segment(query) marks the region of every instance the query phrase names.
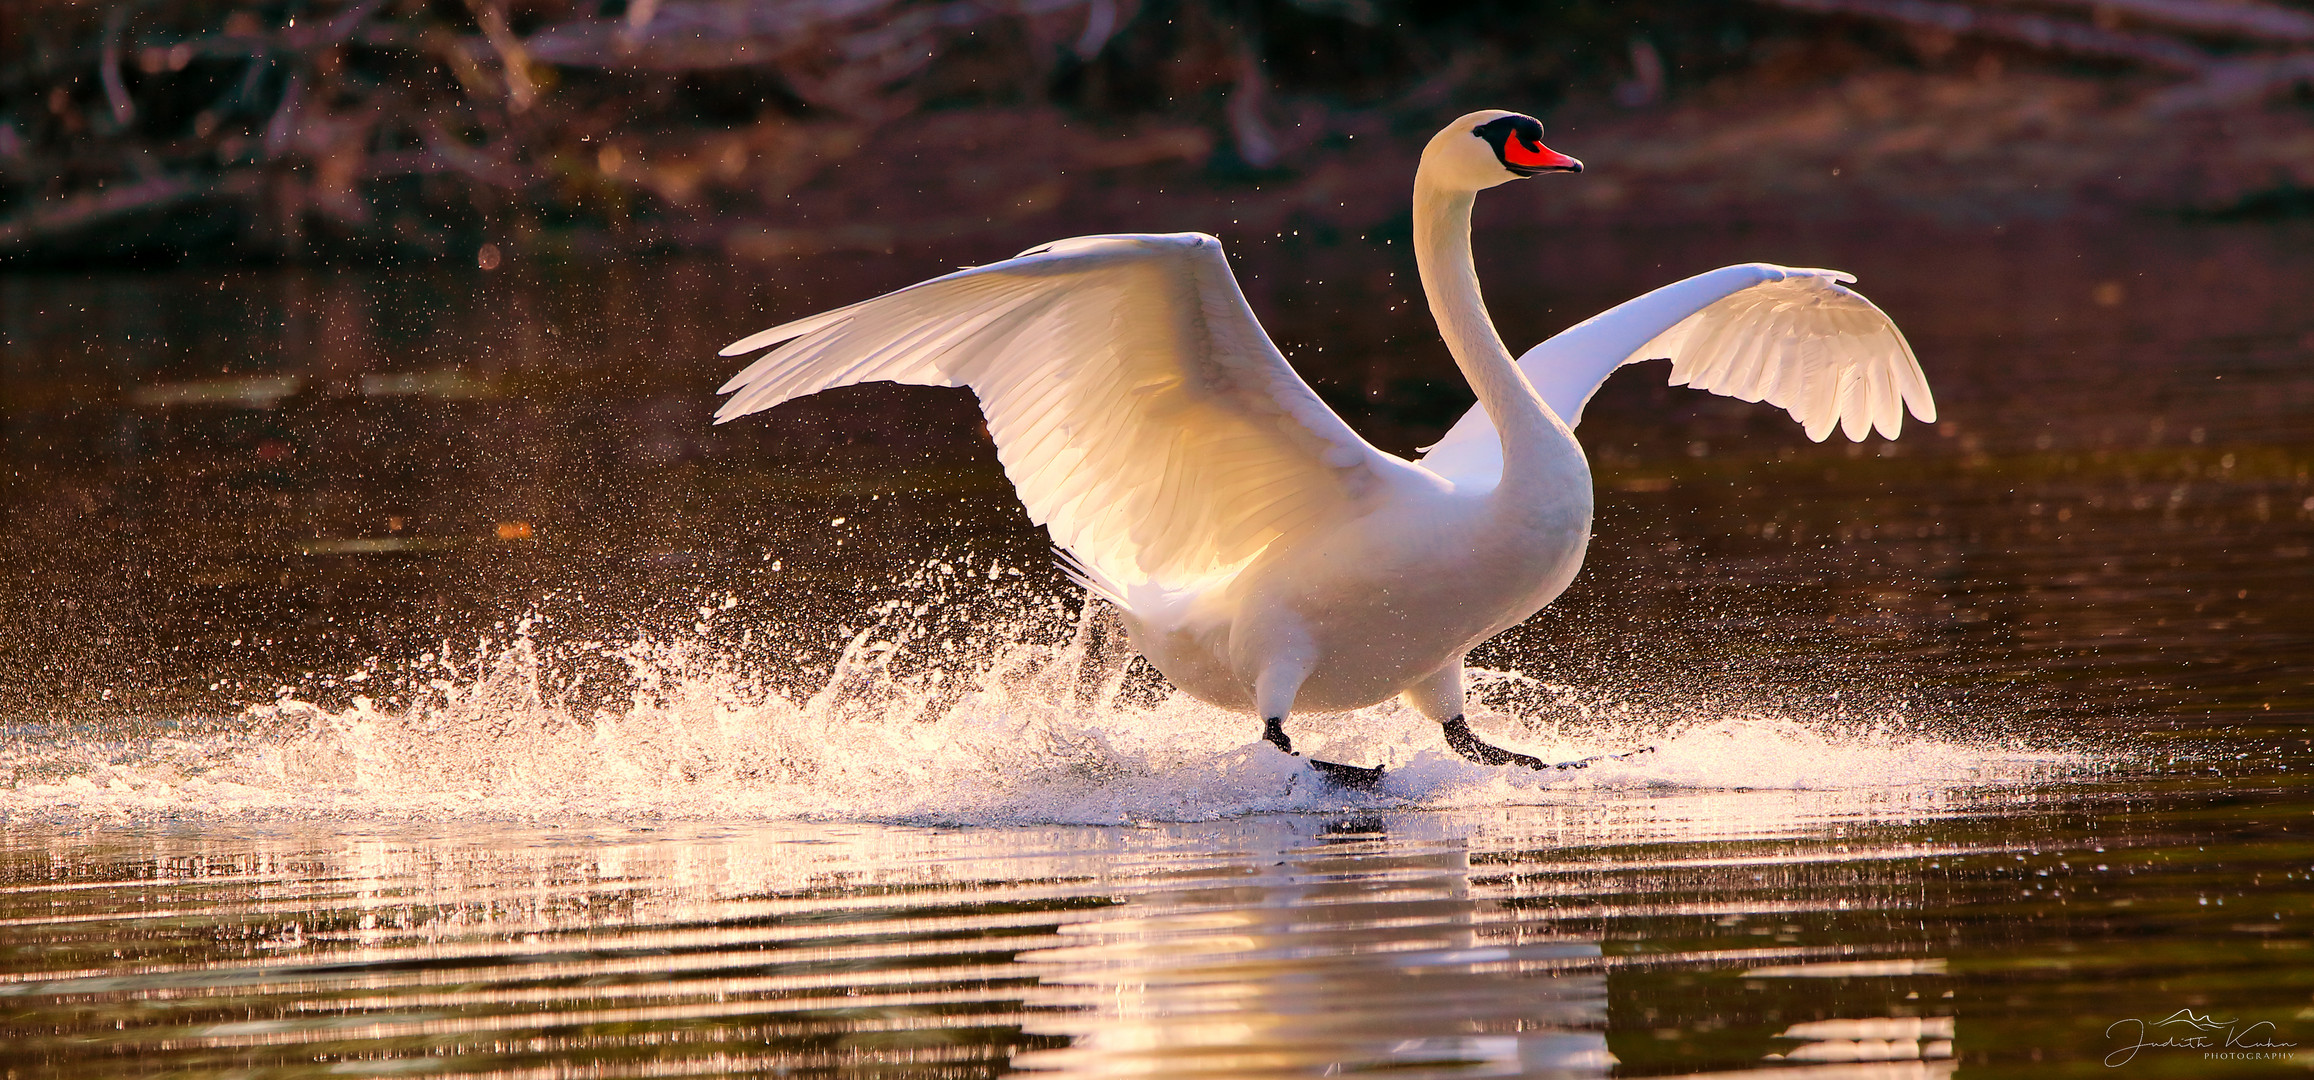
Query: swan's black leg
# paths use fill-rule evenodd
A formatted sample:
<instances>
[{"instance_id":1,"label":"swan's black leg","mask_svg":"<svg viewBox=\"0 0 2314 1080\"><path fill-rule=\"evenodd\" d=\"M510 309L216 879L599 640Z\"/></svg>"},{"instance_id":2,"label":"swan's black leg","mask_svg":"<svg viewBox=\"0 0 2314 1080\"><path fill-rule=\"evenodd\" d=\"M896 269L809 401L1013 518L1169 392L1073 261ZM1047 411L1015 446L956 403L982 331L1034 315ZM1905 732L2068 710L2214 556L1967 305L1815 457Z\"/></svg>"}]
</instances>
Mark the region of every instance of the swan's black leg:
<instances>
[{"instance_id":1,"label":"swan's black leg","mask_svg":"<svg viewBox=\"0 0 2314 1080\"><path fill-rule=\"evenodd\" d=\"M1335 785L1360 790L1370 790L1379 785L1383 772L1382 766L1361 767L1312 759L1310 765L1319 775ZM1294 754L1291 743L1282 726L1282 718L1271 717L1265 720L1264 739L1288 754Z\"/></svg>"},{"instance_id":2,"label":"swan's black leg","mask_svg":"<svg viewBox=\"0 0 2314 1080\"><path fill-rule=\"evenodd\" d=\"M1534 769L1550 768L1548 764L1535 757L1506 750L1486 743L1471 732L1463 716L1457 715L1442 724L1445 740L1451 748L1467 759L1485 765L1514 764Z\"/></svg>"},{"instance_id":3,"label":"swan's black leg","mask_svg":"<svg viewBox=\"0 0 2314 1080\"><path fill-rule=\"evenodd\" d=\"M1282 717L1266 718L1263 738L1284 752L1290 754L1294 753L1291 743L1282 726Z\"/></svg>"}]
</instances>

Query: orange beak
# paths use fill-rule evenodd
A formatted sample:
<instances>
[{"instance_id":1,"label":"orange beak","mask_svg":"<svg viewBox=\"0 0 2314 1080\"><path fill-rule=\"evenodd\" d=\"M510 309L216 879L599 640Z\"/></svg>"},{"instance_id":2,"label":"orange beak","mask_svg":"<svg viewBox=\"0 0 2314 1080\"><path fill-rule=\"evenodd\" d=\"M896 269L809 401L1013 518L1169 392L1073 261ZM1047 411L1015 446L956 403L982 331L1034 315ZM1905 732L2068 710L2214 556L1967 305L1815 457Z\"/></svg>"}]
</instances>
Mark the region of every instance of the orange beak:
<instances>
[{"instance_id":1,"label":"orange beak","mask_svg":"<svg viewBox=\"0 0 2314 1080\"><path fill-rule=\"evenodd\" d=\"M1505 140L1503 148L1503 157L1509 163L1522 168L1540 171L1554 171L1581 172L1584 165L1577 159L1555 151L1537 142L1530 146L1516 136Z\"/></svg>"}]
</instances>

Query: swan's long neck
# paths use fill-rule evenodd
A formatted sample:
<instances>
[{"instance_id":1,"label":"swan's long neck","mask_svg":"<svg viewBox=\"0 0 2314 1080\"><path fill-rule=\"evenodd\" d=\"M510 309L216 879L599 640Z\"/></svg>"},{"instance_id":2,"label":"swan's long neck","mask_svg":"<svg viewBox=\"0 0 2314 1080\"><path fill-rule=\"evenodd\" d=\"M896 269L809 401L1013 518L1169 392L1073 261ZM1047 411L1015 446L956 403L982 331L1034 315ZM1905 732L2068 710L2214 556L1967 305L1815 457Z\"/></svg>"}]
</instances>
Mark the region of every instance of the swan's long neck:
<instances>
[{"instance_id":1,"label":"swan's long neck","mask_svg":"<svg viewBox=\"0 0 2314 1080\"><path fill-rule=\"evenodd\" d=\"M1450 351L1488 415L1501 440L1504 464L1501 491L1529 490L1566 481L1571 450L1574 467L1588 474L1571 433L1548 407L1505 348L1483 303L1470 249L1470 218L1475 193L1436 184L1425 168L1417 171L1414 194L1413 237L1418 266L1429 306Z\"/></svg>"}]
</instances>

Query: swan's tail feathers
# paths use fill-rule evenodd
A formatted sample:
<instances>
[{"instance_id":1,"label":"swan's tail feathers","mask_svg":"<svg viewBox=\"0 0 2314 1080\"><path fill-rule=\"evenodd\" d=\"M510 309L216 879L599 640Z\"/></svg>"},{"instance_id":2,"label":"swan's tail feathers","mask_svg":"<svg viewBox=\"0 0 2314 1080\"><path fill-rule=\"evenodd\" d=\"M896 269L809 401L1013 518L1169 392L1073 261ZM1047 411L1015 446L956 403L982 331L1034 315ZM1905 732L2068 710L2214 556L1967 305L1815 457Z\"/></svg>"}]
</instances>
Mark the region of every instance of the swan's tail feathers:
<instances>
[{"instance_id":1,"label":"swan's tail feathers","mask_svg":"<svg viewBox=\"0 0 2314 1080\"><path fill-rule=\"evenodd\" d=\"M1126 594L1126 589L1093 566L1066 549L1055 546L1054 551L1056 560L1067 577L1093 594L1123 610L1131 610Z\"/></svg>"}]
</instances>

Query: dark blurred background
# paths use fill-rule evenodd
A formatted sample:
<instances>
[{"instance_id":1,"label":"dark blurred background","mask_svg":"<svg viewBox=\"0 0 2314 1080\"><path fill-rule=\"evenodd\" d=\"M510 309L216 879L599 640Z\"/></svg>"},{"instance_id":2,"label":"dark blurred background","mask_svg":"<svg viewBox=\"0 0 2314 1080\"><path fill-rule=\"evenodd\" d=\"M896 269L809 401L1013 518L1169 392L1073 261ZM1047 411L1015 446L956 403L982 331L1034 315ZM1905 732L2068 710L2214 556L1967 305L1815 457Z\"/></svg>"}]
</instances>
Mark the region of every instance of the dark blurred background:
<instances>
[{"instance_id":1,"label":"dark blurred background","mask_svg":"<svg viewBox=\"0 0 2314 1080\"><path fill-rule=\"evenodd\" d=\"M1775 410L1665 387L1653 368L1611 380L1581 429L1602 486L1591 566L1566 598L1480 659L1592 685L1614 700L1766 693L1901 705L1971 726L2054 708L2068 717L2304 715L2314 640L2314 5L2218 0L1861 0L1419 5L1388 0L730 0L3 3L0 28L0 716L221 715L286 688L336 702L528 626L567 639L697 635L806 685L882 599L920 597L926 561L968 566L989 605L1009 582L1065 594L961 393L853 387L710 428L721 344L768 325L1077 232L1201 229L1223 237L1256 311L1318 391L1379 446L1404 455L1438 435L1472 400L1431 328L1406 244L1409 175L1423 140L1461 111L1496 105L1535 112L1586 173L1505 188L1480 203L1477 253L1495 315L1514 348L1676 277L1752 258L1853 270L1913 338L1944 411L1897 442L1811 444Z\"/></svg>"},{"instance_id":2,"label":"dark blurred background","mask_svg":"<svg viewBox=\"0 0 2314 1080\"><path fill-rule=\"evenodd\" d=\"M0 256L28 266L125 260L438 258L488 262L541 252L708 250L748 259L835 249L882 250L924 237L1177 227L1224 195L1242 222L1365 230L1399 217L1405 164L1442 117L1482 104L1531 110L1600 171L1571 199L1533 207L1532 215L1593 220L1700 221L1905 213L1949 219L2145 211L2258 216L2314 210L2314 9L2267 0L1654 0L1541 4L1310 0L13 0L0 7Z\"/></svg>"}]
</instances>

